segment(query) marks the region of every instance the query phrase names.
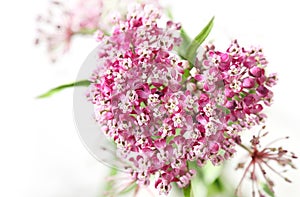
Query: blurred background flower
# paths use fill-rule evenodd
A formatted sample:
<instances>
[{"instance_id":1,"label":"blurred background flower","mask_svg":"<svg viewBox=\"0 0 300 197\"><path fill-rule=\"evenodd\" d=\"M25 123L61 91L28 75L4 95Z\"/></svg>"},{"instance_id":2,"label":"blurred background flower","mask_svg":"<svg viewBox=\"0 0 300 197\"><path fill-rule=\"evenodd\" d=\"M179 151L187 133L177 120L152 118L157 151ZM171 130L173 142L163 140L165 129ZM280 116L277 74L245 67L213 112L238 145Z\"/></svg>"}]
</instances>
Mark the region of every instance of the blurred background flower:
<instances>
[{"instance_id":1,"label":"blurred background flower","mask_svg":"<svg viewBox=\"0 0 300 197\"><path fill-rule=\"evenodd\" d=\"M87 35L93 35L98 30L106 34L111 33L112 27L116 21L125 17L127 9L127 6L138 2L155 4L160 7L157 0L87 0L89 1L81 0L76 0L72 2L55 0L50 0L48 3L48 8L46 12L42 12L43 14L38 15L36 19L37 25L37 34L35 42L36 45L45 44L47 52L51 61L54 62L69 50L73 37L80 35L82 36Z\"/></svg>"}]
</instances>

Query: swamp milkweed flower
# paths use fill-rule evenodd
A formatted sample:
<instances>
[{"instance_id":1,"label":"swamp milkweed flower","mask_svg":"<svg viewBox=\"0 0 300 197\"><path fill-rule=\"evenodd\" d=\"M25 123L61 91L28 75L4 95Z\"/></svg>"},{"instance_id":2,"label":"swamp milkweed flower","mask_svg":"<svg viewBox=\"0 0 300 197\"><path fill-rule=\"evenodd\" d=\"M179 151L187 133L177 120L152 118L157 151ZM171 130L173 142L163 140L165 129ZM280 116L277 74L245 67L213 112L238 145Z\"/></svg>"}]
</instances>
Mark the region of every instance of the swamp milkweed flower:
<instances>
[{"instance_id":1,"label":"swamp milkweed flower","mask_svg":"<svg viewBox=\"0 0 300 197\"><path fill-rule=\"evenodd\" d=\"M99 43L97 50L98 63L89 81L75 81L74 85L90 84L87 93L87 97L94 107L94 118L106 136L116 147L117 163L121 163L126 171L130 173L131 178L125 178L125 184L114 191L109 191L106 195L114 195L132 186L136 186L135 195L142 185L148 186L153 179L154 185L160 194L168 194L174 182L180 188L189 188L193 176L208 162L218 166L236 154L236 144L246 149L251 160L247 166L235 194L240 195L241 184L249 172L252 183L253 195L265 196L259 185L260 176L266 183L265 192L274 193L273 183L266 173L266 168L290 182L271 166L271 162L294 168L292 161L297 156L281 148L270 148L271 143L264 148L260 147L260 140L266 133L253 136L250 148L246 147L240 140L243 132L263 123L266 117L262 110L273 103L272 87L278 82L276 73L267 74L268 63L261 48L255 47L241 47L235 39L225 51L217 50L214 45L206 46L204 52L193 55L195 51L185 50L187 42L179 23L162 20L162 10L157 0L143 0L140 4L131 6L127 13L121 8L123 4L118 5L117 13L111 20L107 20L108 1L102 0L93 0L85 1L79 0L72 6L68 6L58 1L52 1L48 16L38 16L38 33L36 44L44 42L53 61L69 49L72 38L76 35L94 35ZM68 84L54 89L41 97L49 96L54 92L70 85ZM127 5L138 0L116 0ZM245 163L241 162L237 168L245 168ZM197 38L187 45L193 46L193 41L197 42ZM101 151L107 151L107 147L102 147ZM261 171L261 177L256 171Z\"/></svg>"},{"instance_id":2,"label":"swamp milkweed flower","mask_svg":"<svg viewBox=\"0 0 300 197\"><path fill-rule=\"evenodd\" d=\"M181 188L188 186L196 170L189 167L189 163L194 163L201 168L208 160L217 166L231 157L235 152L236 140L244 129L248 129L262 122L266 116L261 112L265 105L270 105L273 94L270 89L275 83L275 74L266 77L265 70L267 62L260 48L253 48L247 49L240 47L235 40L225 52L216 51L214 46L207 47L203 57L197 58L194 66L190 65L188 61L180 58L174 50L175 46L180 46L181 42L180 32L181 26L169 20L163 28L158 25L161 15L158 9L150 5L138 5L130 9L125 20L118 20L111 36L105 36L100 32L98 39L100 43L98 49L99 65L90 78L91 82L87 96L94 106L95 118L108 138L116 143L119 157L127 164L127 168L138 184L150 185L150 176L155 175L155 186L161 194L168 194L174 181ZM189 77L183 78L187 68L189 73Z\"/></svg>"}]
</instances>

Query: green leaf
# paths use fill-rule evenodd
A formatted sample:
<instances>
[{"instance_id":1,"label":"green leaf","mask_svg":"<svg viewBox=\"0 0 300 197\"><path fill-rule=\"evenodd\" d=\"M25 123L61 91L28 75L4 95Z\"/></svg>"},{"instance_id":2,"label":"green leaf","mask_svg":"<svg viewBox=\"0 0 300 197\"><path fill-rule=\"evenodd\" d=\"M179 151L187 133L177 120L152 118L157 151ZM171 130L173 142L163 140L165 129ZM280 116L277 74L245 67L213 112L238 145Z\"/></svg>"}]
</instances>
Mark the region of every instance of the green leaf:
<instances>
[{"instance_id":1,"label":"green leaf","mask_svg":"<svg viewBox=\"0 0 300 197\"><path fill-rule=\"evenodd\" d=\"M203 174L203 179L206 184L207 185L211 185L214 181L215 183L215 180L219 178L222 172L223 168L223 166L215 166L209 162L202 168L204 173Z\"/></svg>"},{"instance_id":2,"label":"green leaf","mask_svg":"<svg viewBox=\"0 0 300 197\"><path fill-rule=\"evenodd\" d=\"M275 197L275 196L274 192L272 192L268 185L265 183L263 183L262 186L262 188L266 193L267 194L271 197Z\"/></svg>"},{"instance_id":3,"label":"green leaf","mask_svg":"<svg viewBox=\"0 0 300 197\"><path fill-rule=\"evenodd\" d=\"M135 114L129 114L129 116L131 116L135 118L139 115Z\"/></svg>"},{"instance_id":4,"label":"green leaf","mask_svg":"<svg viewBox=\"0 0 300 197\"><path fill-rule=\"evenodd\" d=\"M62 85L54 88L50 90L45 93L38 96L37 98L46 98L52 96L54 94L59 92L64 89L78 86L82 86L86 87L90 85L91 82L87 80L80 80L82 81L78 81L71 83Z\"/></svg>"},{"instance_id":5,"label":"green leaf","mask_svg":"<svg viewBox=\"0 0 300 197\"><path fill-rule=\"evenodd\" d=\"M170 144L170 142L176 137L172 136L167 136L166 140L166 144Z\"/></svg>"},{"instance_id":6,"label":"green leaf","mask_svg":"<svg viewBox=\"0 0 300 197\"><path fill-rule=\"evenodd\" d=\"M161 138L161 136L151 136L151 139L156 140Z\"/></svg>"},{"instance_id":7,"label":"green leaf","mask_svg":"<svg viewBox=\"0 0 300 197\"><path fill-rule=\"evenodd\" d=\"M217 195L224 194L225 190L224 186L224 182L222 181L220 177L218 177L213 183L209 184L207 188L208 190L208 195L206 196L213 196Z\"/></svg>"},{"instance_id":8,"label":"green leaf","mask_svg":"<svg viewBox=\"0 0 300 197\"><path fill-rule=\"evenodd\" d=\"M185 69L184 72L183 77L182 75L182 80L183 82L187 80L187 79L190 75L190 70L189 69Z\"/></svg>"},{"instance_id":9,"label":"green leaf","mask_svg":"<svg viewBox=\"0 0 300 197\"><path fill-rule=\"evenodd\" d=\"M185 59L186 59L186 52L191 43L191 39L190 38L187 34L183 28L181 28L180 35L181 33L182 42L179 49L178 50L179 55Z\"/></svg>"},{"instance_id":10,"label":"green leaf","mask_svg":"<svg viewBox=\"0 0 300 197\"><path fill-rule=\"evenodd\" d=\"M224 111L226 114L227 115L231 113L230 109L224 107Z\"/></svg>"},{"instance_id":11,"label":"green leaf","mask_svg":"<svg viewBox=\"0 0 300 197\"><path fill-rule=\"evenodd\" d=\"M220 105L217 105L218 108L222 109L223 112L227 115L231 113L230 109L227 108Z\"/></svg>"},{"instance_id":12,"label":"green leaf","mask_svg":"<svg viewBox=\"0 0 300 197\"><path fill-rule=\"evenodd\" d=\"M181 135L181 130L183 129L179 128L176 128L175 131L176 134L174 135L177 136Z\"/></svg>"},{"instance_id":13,"label":"green leaf","mask_svg":"<svg viewBox=\"0 0 300 197\"><path fill-rule=\"evenodd\" d=\"M240 101L241 100L239 96L237 95L236 95L233 97L236 101Z\"/></svg>"},{"instance_id":14,"label":"green leaf","mask_svg":"<svg viewBox=\"0 0 300 197\"><path fill-rule=\"evenodd\" d=\"M256 92L256 90L255 89L251 89L250 91L249 89L249 94L255 94Z\"/></svg>"},{"instance_id":15,"label":"green leaf","mask_svg":"<svg viewBox=\"0 0 300 197\"><path fill-rule=\"evenodd\" d=\"M142 101L140 104L141 109L142 108L145 108L146 106L146 104Z\"/></svg>"},{"instance_id":16,"label":"green leaf","mask_svg":"<svg viewBox=\"0 0 300 197\"><path fill-rule=\"evenodd\" d=\"M231 121L230 121L226 124L229 126L231 126L235 123Z\"/></svg>"},{"instance_id":17,"label":"green leaf","mask_svg":"<svg viewBox=\"0 0 300 197\"><path fill-rule=\"evenodd\" d=\"M156 88L154 85L152 85L151 84L150 89Z\"/></svg>"},{"instance_id":18,"label":"green leaf","mask_svg":"<svg viewBox=\"0 0 300 197\"><path fill-rule=\"evenodd\" d=\"M240 92L240 94L241 98L245 98L246 96L246 94L242 92Z\"/></svg>"},{"instance_id":19,"label":"green leaf","mask_svg":"<svg viewBox=\"0 0 300 197\"><path fill-rule=\"evenodd\" d=\"M211 31L211 30L213 26L214 17L212 17L212 18L209 22L195 38L189 46L186 51L185 56L187 59L188 60L193 63L197 52L197 50L199 47L205 40Z\"/></svg>"}]
</instances>

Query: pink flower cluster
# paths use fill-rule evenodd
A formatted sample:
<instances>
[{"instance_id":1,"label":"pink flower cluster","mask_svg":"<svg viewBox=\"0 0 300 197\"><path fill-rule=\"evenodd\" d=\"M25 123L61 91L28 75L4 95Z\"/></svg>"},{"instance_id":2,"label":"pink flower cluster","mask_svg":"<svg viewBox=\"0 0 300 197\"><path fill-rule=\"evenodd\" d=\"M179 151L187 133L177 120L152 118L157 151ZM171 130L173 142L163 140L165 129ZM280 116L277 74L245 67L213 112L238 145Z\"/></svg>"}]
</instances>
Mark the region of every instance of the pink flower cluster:
<instances>
[{"instance_id":1,"label":"pink flower cluster","mask_svg":"<svg viewBox=\"0 0 300 197\"><path fill-rule=\"evenodd\" d=\"M188 84L188 88L192 91L199 92L201 100L201 105L199 109L199 115L197 119L204 127L213 120L221 130L225 129L226 135L233 137L244 129L248 129L264 121L265 116L262 112L264 105L270 106L272 102L273 92L269 89L276 84L277 78L275 72L266 76L265 69L268 63L263 54L262 49L253 47L249 49L244 48L239 46L236 40L231 43L226 52L217 51L213 45L206 48L203 57L196 59L195 67L190 71L191 75ZM212 112L208 111L207 107L212 108Z\"/></svg>"},{"instance_id":2,"label":"pink flower cluster","mask_svg":"<svg viewBox=\"0 0 300 197\"><path fill-rule=\"evenodd\" d=\"M265 116L261 113L264 104L269 105L273 95L269 88L276 83L276 75L265 76L265 68L267 63L261 50L254 48L249 50L239 47L237 43L233 42L226 52L219 52L212 47L208 47L203 58L197 59L194 67L185 60L181 60L179 56L173 51L175 46L179 46L181 41L179 24L168 21L165 27L159 27L158 22L160 15L154 6L135 6L129 13L125 21L119 21L110 37L99 34L99 66L93 74L91 79L92 83L88 93L89 100L93 103L95 111L95 118L107 136L116 143L120 158L127 164L138 183L148 185L150 181L150 176L155 174L155 187L162 193L166 194L170 191L172 182L177 183L179 187L184 187L189 184L191 178L195 173L195 169L189 169L189 163L193 162L202 167L207 160L216 165L229 158L235 153L235 142L243 128L249 128L261 122ZM186 79L182 76L187 69L191 75Z\"/></svg>"}]
</instances>

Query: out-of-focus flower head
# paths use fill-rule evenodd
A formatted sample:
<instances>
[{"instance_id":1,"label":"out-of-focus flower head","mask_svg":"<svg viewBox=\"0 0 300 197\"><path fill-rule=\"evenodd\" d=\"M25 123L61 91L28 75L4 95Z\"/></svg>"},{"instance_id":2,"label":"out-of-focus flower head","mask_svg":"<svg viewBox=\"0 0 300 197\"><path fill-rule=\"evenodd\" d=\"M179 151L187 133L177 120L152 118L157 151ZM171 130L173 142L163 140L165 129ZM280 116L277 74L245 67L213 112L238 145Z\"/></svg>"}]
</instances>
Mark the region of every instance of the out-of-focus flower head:
<instances>
[{"instance_id":1,"label":"out-of-focus flower head","mask_svg":"<svg viewBox=\"0 0 300 197\"><path fill-rule=\"evenodd\" d=\"M46 14L39 15L37 18L37 34L35 44L45 44L50 58L54 62L62 55L69 50L72 39L75 35L84 35L82 36L93 35L98 30L106 34L110 34L114 20L124 19L127 8L128 5L138 1L139 0L77 0L71 3L58 0L49 1L49 8ZM160 7L157 0L144 0L140 3L153 3L158 7Z\"/></svg>"},{"instance_id":2,"label":"out-of-focus flower head","mask_svg":"<svg viewBox=\"0 0 300 197\"><path fill-rule=\"evenodd\" d=\"M68 51L70 46L72 37L78 34L90 34L94 32L98 29L103 7L103 0L84 1L80 0L73 5L67 5L62 2L58 1L51 1L49 7L47 14L38 16L37 21L37 32L36 45L41 43L46 44L47 50L52 61L55 61L59 56Z\"/></svg>"}]
</instances>

